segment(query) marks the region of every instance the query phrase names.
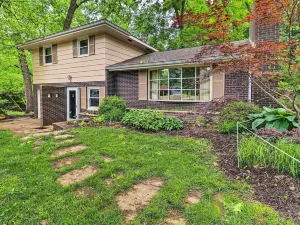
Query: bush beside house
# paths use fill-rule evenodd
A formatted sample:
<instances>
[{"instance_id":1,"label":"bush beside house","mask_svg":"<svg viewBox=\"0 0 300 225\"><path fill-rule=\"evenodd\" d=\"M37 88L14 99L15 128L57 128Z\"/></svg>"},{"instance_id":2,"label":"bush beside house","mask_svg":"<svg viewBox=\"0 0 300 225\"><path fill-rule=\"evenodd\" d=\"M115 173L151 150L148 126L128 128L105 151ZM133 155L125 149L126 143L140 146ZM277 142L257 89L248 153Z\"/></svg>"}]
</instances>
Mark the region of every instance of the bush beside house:
<instances>
[{"instance_id":1,"label":"bush beside house","mask_svg":"<svg viewBox=\"0 0 300 225\"><path fill-rule=\"evenodd\" d=\"M107 121L121 121L123 118L126 112L126 108L127 108L125 100L119 97L115 96L111 96L103 99L99 107L99 115L102 115L105 119Z\"/></svg>"}]
</instances>

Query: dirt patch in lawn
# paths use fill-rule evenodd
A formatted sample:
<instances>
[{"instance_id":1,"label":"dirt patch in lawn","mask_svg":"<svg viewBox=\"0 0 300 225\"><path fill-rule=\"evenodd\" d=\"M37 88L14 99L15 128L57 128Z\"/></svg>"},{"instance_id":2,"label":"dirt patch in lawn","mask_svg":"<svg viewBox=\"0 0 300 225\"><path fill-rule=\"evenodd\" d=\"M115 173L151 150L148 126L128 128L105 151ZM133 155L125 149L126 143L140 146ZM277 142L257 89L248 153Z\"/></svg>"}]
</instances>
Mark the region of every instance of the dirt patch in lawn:
<instances>
[{"instance_id":1,"label":"dirt patch in lawn","mask_svg":"<svg viewBox=\"0 0 300 225\"><path fill-rule=\"evenodd\" d=\"M196 204L201 201L202 195L203 194L199 191L195 190L190 190L187 197L186 196L185 203L188 204Z\"/></svg>"},{"instance_id":2,"label":"dirt patch in lawn","mask_svg":"<svg viewBox=\"0 0 300 225\"><path fill-rule=\"evenodd\" d=\"M83 187L79 189L78 189L74 192L77 197L85 198L89 198L93 197L96 193L95 190L91 187Z\"/></svg>"},{"instance_id":3,"label":"dirt patch in lawn","mask_svg":"<svg viewBox=\"0 0 300 225\"><path fill-rule=\"evenodd\" d=\"M58 182L63 186L68 186L74 183L80 182L93 175L98 171L98 169L92 166L88 166L88 167L82 169L76 170L74 170L65 174L58 178Z\"/></svg>"},{"instance_id":4,"label":"dirt patch in lawn","mask_svg":"<svg viewBox=\"0 0 300 225\"><path fill-rule=\"evenodd\" d=\"M114 161L112 160L114 159L108 156L104 155L103 158L104 158L104 162L107 163Z\"/></svg>"},{"instance_id":5,"label":"dirt patch in lawn","mask_svg":"<svg viewBox=\"0 0 300 225\"><path fill-rule=\"evenodd\" d=\"M75 146L64 147L59 149L51 154L51 156L52 158L63 155L70 153L72 153L84 150L88 147L84 145L73 145Z\"/></svg>"},{"instance_id":6,"label":"dirt patch in lawn","mask_svg":"<svg viewBox=\"0 0 300 225\"><path fill-rule=\"evenodd\" d=\"M57 160L53 162L53 168L54 170L58 170L64 167L69 166L75 163L76 161L79 157L77 156L75 157L69 157Z\"/></svg>"},{"instance_id":7,"label":"dirt patch in lawn","mask_svg":"<svg viewBox=\"0 0 300 225\"><path fill-rule=\"evenodd\" d=\"M140 181L127 191L117 196L116 199L117 203L121 210L125 213L125 217L126 221L130 221L134 219L143 208L144 208L151 203L150 202L154 196L158 193L163 186L164 185L164 181L160 178L153 177L145 181Z\"/></svg>"},{"instance_id":8,"label":"dirt patch in lawn","mask_svg":"<svg viewBox=\"0 0 300 225\"><path fill-rule=\"evenodd\" d=\"M186 225L187 223L187 222L184 217L183 217L179 211L177 211L171 210L173 211L169 211L168 216L164 222L163 225Z\"/></svg>"}]
</instances>

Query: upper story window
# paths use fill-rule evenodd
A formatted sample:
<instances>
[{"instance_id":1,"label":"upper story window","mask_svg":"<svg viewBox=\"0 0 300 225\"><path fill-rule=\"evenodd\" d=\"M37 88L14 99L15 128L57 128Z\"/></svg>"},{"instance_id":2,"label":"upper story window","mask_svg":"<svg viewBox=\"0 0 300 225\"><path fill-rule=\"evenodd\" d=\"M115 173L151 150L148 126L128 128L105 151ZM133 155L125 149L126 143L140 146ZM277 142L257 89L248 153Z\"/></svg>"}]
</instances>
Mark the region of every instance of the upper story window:
<instances>
[{"instance_id":1,"label":"upper story window","mask_svg":"<svg viewBox=\"0 0 300 225\"><path fill-rule=\"evenodd\" d=\"M79 56L87 56L89 53L89 49L88 45L89 43L88 38L84 39L80 39L78 42L79 54Z\"/></svg>"},{"instance_id":2,"label":"upper story window","mask_svg":"<svg viewBox=\"0 0 300 225\"><path fill-rule=\"evenodd\" d=\"M210 75L209 70L205 67L185 67L181 68L175 68L156 70L150 71L149 78L149 92L150 100L173 101L193 101L206 102L210 101Z\"/></svg>"},{"instance_id":3,"label":"upper story window","mask_svg":"<svg viewBox=\"0 0 300 225\"><path fill-rule=\"evenodd\" d=\"M45 47L44 50L44 58L45 64L51 64L52 62L52 47Z\"/></svg>"},{"instance_id":4,"label":"upper story window","mask_svg":"<svg viewBox=\"0 0 300 225\"><path fill-rule=\"evenodd\" d=\"M88 90L88 109L98 109L99 105L99 88L97 88L89 87Z\"/></svg>"}]
</instances>

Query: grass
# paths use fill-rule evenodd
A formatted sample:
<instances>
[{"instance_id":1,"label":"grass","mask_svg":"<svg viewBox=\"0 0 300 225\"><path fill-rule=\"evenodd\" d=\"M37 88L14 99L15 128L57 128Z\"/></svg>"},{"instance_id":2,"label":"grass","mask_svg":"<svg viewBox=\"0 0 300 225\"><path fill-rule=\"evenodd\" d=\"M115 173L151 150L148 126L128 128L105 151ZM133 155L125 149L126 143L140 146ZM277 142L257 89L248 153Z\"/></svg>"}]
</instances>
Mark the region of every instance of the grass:
<instances>
[{"instance_id":1,"label":"grass","mask_svg":"<svg viewBox=\"0 0 300 225\"><path fill-rule=\"evenodd\" d=\"M300 163L296 162L290 157L281 152L280 152L270 145L264 142L256 137L248 135L244 135L240 140L239 149L239 159L242 164L247 165L260 165L269 166L283 172L287 172L291 174L291 175L295 177L299 177L300 173ZM293 142L283 138L273 143L277 147L291 156L292 156L300 161L300 144L293 143Z\"/></svg>"},{"instance_id":2,"label":"grass","mask_svg":"<svg viewBox=\"0 0 300 225\"><path fill-rule=\"evenodd\" d=\"M204 225L217 224L239 225L256 224L294 224L283 219L270 207L244 200L244 194L249 194L248 186L242 183L234 183L224 178L217 168L211 166L215 159L210 152L211 146L207 140L201 139L197 140L161 135L144 134L124 129L108 128L81 128L72 131L80 143L87 145L88 149L75 155L80 157L75 164L54 172L52 168L52 159L48 156L58 147L72 144L56 144L54 138L50 136L44 138L44 143L38 152L33 151L34 141L21 142L18 138L14 138L10 132L0 130L0 224L39 224L41 220L46 220L48 225L55 224L125 224L122 213L118 208L114 197L121 192L131 187L139 180L143 180L153 176L161 177L165 181L165 185L149 204L131 224L158 224L162 223L170 210L179 210L190 224ZM92 165L101 169L95 175L80 183L72 185L66 188L61 187L56 181L59 176L69 171L87 166ZM203 196L200 203L193 205L184 205L184 199L190 189L200 190ZM94 188L96 195L91 198L80 198L73 194L78 188L88 186ZM117 178L116 182L111 185L106 185L104 180L113 177ZM104 163L103 154L115 160L109 163ZM225 197L219 198L214 197L220 192ZM120 177L119 172L125 174Z\"/></svg>"},{"instance_id":3,"label":"grass","mask_svg":"<svg viewBox=\"0 0 300 225\"><path fill-rule=\"evenodd\" d=\"M9 111L5 111L5 114L8 116L18 116L29 115L33 115L33 113L26 114L25 112L19 111L13 111L7 110Z\"/></svg>"}]
</instances>

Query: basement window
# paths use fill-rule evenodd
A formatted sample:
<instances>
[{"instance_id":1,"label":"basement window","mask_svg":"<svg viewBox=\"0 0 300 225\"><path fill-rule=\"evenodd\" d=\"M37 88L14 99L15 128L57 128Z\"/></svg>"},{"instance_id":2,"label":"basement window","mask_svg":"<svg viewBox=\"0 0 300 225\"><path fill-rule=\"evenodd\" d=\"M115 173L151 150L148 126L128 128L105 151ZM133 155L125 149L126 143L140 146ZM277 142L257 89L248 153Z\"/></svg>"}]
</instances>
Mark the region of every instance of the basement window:
<instances>
[{"instance_id":1,"label":"basement window","mask_svg":"<svg viewBox=\"0 0 300 225\"><path fill-rule=\"evenodd\" d=\"M93 110L97 110L99 106L99 88L91 87L89 87L88 90L88 109Z\"/></svg>"}]
</instances>

